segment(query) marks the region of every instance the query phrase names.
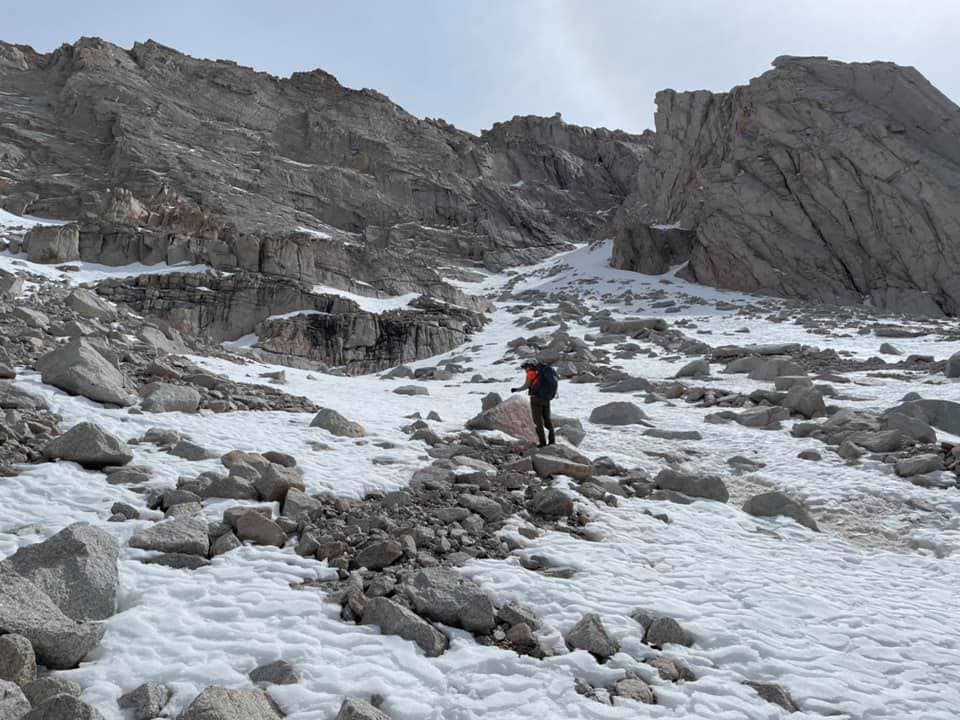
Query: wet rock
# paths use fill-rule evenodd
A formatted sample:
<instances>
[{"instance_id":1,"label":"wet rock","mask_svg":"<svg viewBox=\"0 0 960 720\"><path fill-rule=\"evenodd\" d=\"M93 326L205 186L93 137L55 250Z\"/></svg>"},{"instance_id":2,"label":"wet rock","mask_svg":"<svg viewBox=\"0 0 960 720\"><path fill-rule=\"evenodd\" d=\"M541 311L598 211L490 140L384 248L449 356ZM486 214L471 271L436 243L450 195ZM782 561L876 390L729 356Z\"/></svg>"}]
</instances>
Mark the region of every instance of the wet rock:
<instances>
[{"instance_id":1,"label":"wet rock","mask_svg":"<svg viewBox=\"0 0 960 720\"><path fill-rule=\"evenodd\" d=\"M600 406L591 411L590 422L597 424L619 426L645 423L647 417L641 409L632 403L623 401L617 401Z\"/></svg>"},{"instance_id":2,"label":"wet rock","mask_svg":"<svg viewBox=\"0 0 960 720\"><path fill-rule=\"evenodd\" d=\"M284 660L277 660L277 661L258 667L249 673L250 680L255 683L265 683L281 685L294 684L298 683L301 679L299 674L293 666L288 662Z\"/></svg>"},{"instance_id":3,"label":"wet rock","mask_svg":"<svg viewBox=\"0 0 960 720\"><path fill-rule=\"evenodd\" d=\"M369 600L363 613L361 623L369 625L378 625L384 634L396 635L416 643L428 657L435 657L440 655L446 650L448 643L447 637L429 623L407 608L392 600L384 597L374 597Z\"/></svg>"},{"instance_id":4,"label":"wet rock","mask_svg":"<svg viewBox=\"0 0 960 720\"><path fill-rule=\"evenodd\" d=\"M29 639L21 635L13 633L0 636L0 681L11 682L20 686L24 686L36 680L37 672L36 657ZM2 707L2 700L0 700L0 707ZM1 712L0 717L4 717Z\"/></svg>"},{"instance_id":5,"label":"wet rock","mask_svg":"<svg viewBox=\"0 0 960 720\"><path fill-rule=\"evenodd\" d=\"M806 508L798 502L790 498L780 491L773 491L753 496L744 503L743 510L749 514L758 517L764 517L783 516L791 518L800 524L814 531L819 531L817 524Z\"/></svg>"},{"instance_id":6,"label":"wet rock","mask_svg":"<svg viewBox=\"0 0 960 720\"><path fill-rule=\"evenodd\" d=\"M295 519L302 515L317 511L322 508L322 503L306 494L302 489L295 487L291 487L286 494L283 503L282 515L291 518Z\"/></svg>"},{"instance_id":7,"label":"wet rock","mask_svg":"<svg viewBox=\"0 0 960 720\"><path fill-rule=\"evenodd\" d=\"M82 339L75 339L43 356L35 363L43 382L74 395L79 395L98 402L122 406L127 406L133 403L133 397L124 389L124 376L89 343Z\"/></svg>"},{"instance_id":8,"label":"wet rock","mask_svg":"<svg viewBox=\"0 0 960 720\"><path fill-rule=\"evenodd\" d=\"M86 523L74 523L42 542L23 547L6 560L12 569L47 594L66 616L77 621L104 620L112 616L116 609L119 583L118 568L119 545L113 535Z\"/></svg>"},{"instance_id":9,"label":"wet rock","mask_svg":"<svg viewBox=\"0 0 960 720\"><path fill-rule=\"evenodd\" d=\"M120 697L118 703L119 708L132 711L133 720L151 720L160 717L162 711L169 701L171 696L170 690L163 684L156 682L147 682Z\"/></svg>"},{"instance_id":10,"label":"wet rock","mask_svg":"<svg viewBox=\"0 0 960 720\"><path fill-rule=\"evenodd\" d=\"M659 473L654 480L655 487L682 493L687 496L704 498L726 503L729 498L729 493L723 481L718 477L710 475L705 476L685 474L666 468Z\"/></svg>"},{"instance_id":11,"label":"wet rock","mask_svg":"<svg viewBox=\"0 0 960 720\"><path fill-rule=\"evenodd\" d=\"M800 452L797 457L804 460L813 461L818 461L822 460L822 455L817 451L808 449Z\"/></svg>"},{"instance_id":12,"label":"wet rock","mask_svg":"<svg viewBox=\"0 0 960 720\"><path fill-rule=\"evenodd\" d=\"M570 649L581 649L591 653L601 661L608 659L621 650L618 642L609 636L598 615L591 613L587 613L564 635L565 642Z\"/></svg>"},{"instance_id":13,"label":"wet rock","mask_svg":"<svg viewBox=\"0 0 960 720\"><path fill-rule=\"evenodd\" d=\"M108 433L99 426L90 422L81 422L74 426L64 434L50 441L44 448L43 453L46 458L53 460L62 460L76 462L86 468L99 469L108 466L121 466L130 463L133 458L133 453L124 441Z\"/></svg>"},{"instance_id":14,"label":"wet rock","mask_svg":"<svg viewBox=\"0 0 960 720\"><path fill-rule=\"evenodd\" d=\"M317 414L311 422L310 426L320 428L326 430L336 436L357 438L366 436L366 432L362 426L358 423L348 420L339 413L331 409L326 408L322 408Z\"/></svg>"},{"instance_id":15,"label":"wet rock","mask_svg":"<svg viewBox=\"0 0 960 720\"><path fill-rule=\"evenodd\" d=\"M492 602L477 584L449 569L437 567L420 570L404 582L403 590L410 599L416 612L429 619L480 634L488 634L495 626L495 610Z\"/></svg>"},{"instance_id":16,"label":"wet rock","mask_svg":"<svg viewBox=\"0 0 960 720\"><path fill-rule=\"evenodd\" d=\"M26 715L21 720L104 720L103 716L93 707L70 695L57 695L35 707Z\"/></svg>"},{"instance_id":17,"label":"wet rock","mask_svg":"<svg viewBox=\"0 0 960 720\"><path fill-rule=\"evenodd\" d=\"M284 714L266 692L261 690L233 689L212 686L205 689L179 716L177 720L282 720Z\"/></svg>"},{"instance_id":18,"label":"wet rock","mask_svg":"<svg viewBox=\"0 0 960 720\"><path fill-rule=\"evenodd\" d=\"M429 395L429 391L427 387L420 385L406 385L397 387L393 391L394 394L409 396L424 396Z\"/></svg>"},{"instance_id":19,"label":"wet rock","mask_svg":"<svg viewBox=\"0 0 960 720\"><path fill-rule=\"evenodd\" d=\"M192 517L163 521L138 531L129 541L131 547L147 550L151 550L169 553L181 553L191 555L207 556L209 549L209 540L206 521L199 518Z\"/></svg>"}]
</instances>

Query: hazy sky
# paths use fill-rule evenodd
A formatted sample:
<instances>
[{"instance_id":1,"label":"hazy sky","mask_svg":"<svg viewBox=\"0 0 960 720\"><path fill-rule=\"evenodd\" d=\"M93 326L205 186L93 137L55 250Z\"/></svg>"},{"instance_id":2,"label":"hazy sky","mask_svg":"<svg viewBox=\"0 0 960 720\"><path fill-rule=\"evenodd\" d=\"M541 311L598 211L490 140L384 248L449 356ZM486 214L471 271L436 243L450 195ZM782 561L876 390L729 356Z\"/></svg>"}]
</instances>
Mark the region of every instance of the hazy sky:
<instances>
[{"instance_id":1,"label":"hazy sky","mask_svg":"<svg viewBox=\"0 0 960 720\"><path fill-rule=\"evenodd\" d=\"M849 61L889 60L916 67L953 100L960 100L960 0L269 0L165 0L159 3L124 0L50 0L37 2L0 0L0 39L47 51L85 35L96 35L128 48L136 41L152 39L195 56L228 59L282 76L320 66L348 86L376 88L417 116L441 117L473 133L516 114L562 114L568 122L638 131L653 125L653 96L660 88L725 90L765 71L777 54L822 55Z\"/></svg>"}]
</instances>

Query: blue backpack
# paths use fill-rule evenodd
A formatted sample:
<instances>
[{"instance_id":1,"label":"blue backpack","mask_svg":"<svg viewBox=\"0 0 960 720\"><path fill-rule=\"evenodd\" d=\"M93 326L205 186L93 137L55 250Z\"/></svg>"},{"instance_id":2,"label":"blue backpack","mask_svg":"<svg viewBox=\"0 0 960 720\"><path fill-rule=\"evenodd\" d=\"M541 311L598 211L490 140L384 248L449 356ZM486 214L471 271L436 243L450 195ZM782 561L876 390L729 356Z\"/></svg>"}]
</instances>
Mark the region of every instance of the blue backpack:
<instances>
[{"instance_id":1,"label":"blue backpack","mask_svg":"<svg viewBox=\"0 0 960 720\"><path fill-rule=\"evenodd\" d=\"M551 366L547 364L539 364L535 367L538 374L538 380L533 389L533 395L540 399L549 401L553 399L557 396L558 386L558 376L556 370Z\"/></svg>"}]
</instances>

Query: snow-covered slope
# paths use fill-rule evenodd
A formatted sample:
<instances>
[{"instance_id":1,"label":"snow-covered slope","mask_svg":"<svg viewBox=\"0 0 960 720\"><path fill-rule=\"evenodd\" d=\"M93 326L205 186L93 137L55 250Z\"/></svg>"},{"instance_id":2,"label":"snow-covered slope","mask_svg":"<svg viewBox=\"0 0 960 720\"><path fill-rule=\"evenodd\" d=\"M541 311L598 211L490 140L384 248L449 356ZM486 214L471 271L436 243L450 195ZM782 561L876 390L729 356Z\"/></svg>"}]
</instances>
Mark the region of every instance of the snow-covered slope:
<instances>
[{"instance_id":1,"label":"snow-covered slope","mask_svg":"<svg viewBox=\"0 0 960 720\"><path fill-rule=\"evenodd\" d=\"M478 642L465 630L443 628L453 641L447 653L430 659L413 643L340 618L340 608L300 582L337 578L327 563L284 549L247 544L192 572L142 563L148 552L129 548L125 541L163 515L145 508L145 495L67 462L22 466L16 477L0 479L0 558L82 519L106 530L121 541L119 612L108 621L105 639L78 669L57 673L81 684L84 698L110 720L123 718L115 699L148 679L166 683L175 693L166 713L172 717L207 686L250 687L249 670L280 658L301 672L300 683L270 686L270 694L293 720L333 718L344 695L384 697L383 709L395 720L494 718L655 718L775 720L789 713L762 698L744 682L775 683L787 688L800 709L791 718L954 720L960 707L960 624L954 607L960 580L960 498L952 471L935 474L945 482L924 488L894 474L892 465L868 458L849 463L819 441L791 436L796 417L770 431L704 420L719 409L676 399L603 393L596 383L563 381L553 412L581 420L587 435L578 451L653 476L665 467L721 476L730 490L730 503L697 500L689 504L607 494L607 502L588 499L571 478L556 478L587 518L590 540L571 532L548 531L531 540L515 532L525 522L513 517L503 529L516 549L505 558L467 561L460 569L500 604L512 602L537 610L540 644L555 652L542 660ZM466 368L449 379L424 381L323 375L220 357L192 356L194 364L242 383L265 383L261 374L286 370L285 391L333 409L367 428L365 440L334 436L310 425L313 415L271 411L138 414L130 409L110 409L43 384L35 371L21 368L14 385L44 398L66 427L90 419L122 439L141 437L150 427L177 430L217 455L234 450L286 452L297 459L308 492L360 497L370 491L400 490L429 459L426 446L402 431L412 413L440 415L430 426L439 436L461 432L489 391L506 396L521 377L507 344L519 336L550 335L562 324L570 335L598 348L590 315L661 317L690 337L716 346L751 343L800 343L849 352L843 362L868 361L882 341L868 329L880 321L864 313L826 314L773 300L703 289L673 278L644 276L608 269L609 245L600 244L470 286L499 300L492 323L450 356ZM960 384L925 371L878 372L851 368L834 404L864 411L885 411L908 393L960 401ZM633 615L638 609L674 617L695 638L692 647L669 645L662 652L687 664L698 679L671 683L642 661L654 654ZM626 374L668 382L692 358L640 339L610 359ZM643 435L641 425L605 426L588 422L592 409L612 400L634 400L657 429L700 432L701 439L673 440ZM755 518L739 509L746 497L773 488L804 502L821 528L818 534L786 518ZM151 487L171 487L179 477L222 468L218 459L191 462L138 443L133 463L152 467ZM603 664L584 650L568 651L562 636L586 613L596 613L622 649ZM948 357L956 349L941 320L927 335L893 341L903 353ZM654 688L656 705L644 705L606 693L628 670L638 674ZM709 378L684 378L682 383L746 393L772 384L721 372L716 363ZM552 577L523 567L532 555L573 570L572 577ZM106 522L118 500L142 510L142 520ZM202 515L214 522L236 501L207 500ZM393 389L412 382L428 387L429 395L399 395ZM727 460L739 455L756 464L751 472L737 471ZM596 699L576 692L578 677L596 689ZM585 305L583 317L559 307L566 301ZM820 461L797 459L801 450L819 451ZM436 366L442 357L412 367ZM493 381L469 382L475 373Z\"/></svg>"}]
</instances>

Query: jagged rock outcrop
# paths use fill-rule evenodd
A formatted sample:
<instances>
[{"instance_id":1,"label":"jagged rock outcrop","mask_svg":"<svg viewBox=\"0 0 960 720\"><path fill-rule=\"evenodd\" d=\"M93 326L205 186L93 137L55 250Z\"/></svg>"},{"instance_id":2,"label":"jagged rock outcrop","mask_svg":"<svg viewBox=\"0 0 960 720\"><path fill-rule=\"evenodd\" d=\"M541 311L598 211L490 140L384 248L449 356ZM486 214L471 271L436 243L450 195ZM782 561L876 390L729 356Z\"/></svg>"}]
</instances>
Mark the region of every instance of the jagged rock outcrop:
<instances>
[{"instance_id":1,"label":"jagged rock outcrop","mask_svg":"<svg viewBox=\"0 0 960 720\"><path fill-rule=\"evenodd\" d=\"M771 70L728 93L662 91L657 95L656 140L649 164L640 171L637 191L621 209L613 225L616 236L615 263L622 268L661 273L668 264L689 259L684 276L708 285L837 303L869 302L884 309L904 312L957 314L960 310L960 207L960 109L913 69L882 62L848 64L820 58L779 57ZM663 225L689 229L695 236L687 253L685 244L691 237L663 230Z\"/></svg>"},{"instance_id":2,"label":"jagged rock outcrop","mask_svg":"<svg viewBox=\"0 0 960 720\"><path fill-rule=\"evenodd\" d=\"M575 127L555 118L516 118L476 137L440 120L414 118L375 90L349 90L324 71L301 72L283 80L230 62L193 59L149 40L127 51L96 38L86 38L45 55L26 47L0 44L0 81L6 92L0 114L0 156L10 177L0 189L4 209L81 221L81 249L95 247L111 262L145 253L159 259L162 246L220 261L264 233L292 233L300 228L381 248L406 249L459 261L476 261L496 269L542 257L545 247L558 249L593 232L604 224L599 212L620 204L649 140L626 133Z\"/></svg>"},{"instance_id":3,"label":"jagged rock outcrop","mask_svg":"<svg viewBox=\"0 0 960 720\"><path fill-rule=\"evenodd\" d=\"M97 290L109 299L127 304L142 313L162 318L181 333L201 336L214 341L233 340L254 333L259 337L255 347L264 356L277 361L298 358L343 368L352 373L371 372L445 352L465 342L487 319L479 312L424 296L413 299L408 307L381 313L363 311L355 301L337 295L314 293L311 288L293 279L243 272L226 275L213 272L204 274L184 273L153 275L103 282ZM476 307L485 308L486 303L459 293L455 298Z\"/></svg>"}]
</instances>

